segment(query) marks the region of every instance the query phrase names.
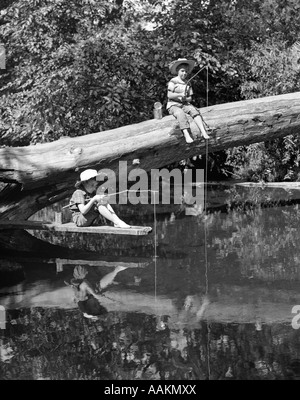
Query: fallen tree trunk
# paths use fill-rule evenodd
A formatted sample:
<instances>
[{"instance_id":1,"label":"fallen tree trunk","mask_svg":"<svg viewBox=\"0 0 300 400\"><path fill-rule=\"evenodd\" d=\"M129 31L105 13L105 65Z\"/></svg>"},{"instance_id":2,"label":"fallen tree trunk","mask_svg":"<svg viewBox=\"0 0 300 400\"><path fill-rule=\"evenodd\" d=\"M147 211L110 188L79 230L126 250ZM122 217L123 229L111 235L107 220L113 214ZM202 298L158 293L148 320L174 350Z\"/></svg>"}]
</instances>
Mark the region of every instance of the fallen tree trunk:
<instances>
[{"instance_id":1,"label":"fallen tree trunk","mask_svg":"<svg viewBox=\"0 0 300 400\"><path fill-rule=\"evenodd\" d=\"M86 168L109 169L114 170L118 178L119 161L126 161L128 173L137 166L147 171L165 166L206 152L206 146L204 140L200 138L197 126L191 120L191 128L195 141L191 146L186 144L176 121L172 115L159 120L155 119L111 130L74 138L64 138L51 143L22 147L0 148L0 182L9 183L0 194L0 207L1 219L26 219L36 211L69 195L80 171ZM211 129L208 151L215 152L231 147L270 140L299 132L300 126L300 92L289 94L223 104L200 109L206 123Z\"/></svg>"}]
</instances>

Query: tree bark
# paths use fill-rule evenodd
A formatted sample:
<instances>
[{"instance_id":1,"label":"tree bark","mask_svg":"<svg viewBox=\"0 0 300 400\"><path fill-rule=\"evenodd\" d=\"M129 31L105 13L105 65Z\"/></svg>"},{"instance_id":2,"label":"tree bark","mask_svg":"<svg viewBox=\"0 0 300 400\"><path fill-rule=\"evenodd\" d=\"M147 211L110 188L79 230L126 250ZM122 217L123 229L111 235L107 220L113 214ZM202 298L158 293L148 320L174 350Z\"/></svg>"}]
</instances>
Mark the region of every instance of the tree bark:
<instances>
[{"instance_id":1,"label":"tree bark","mask_svg":"<svg viewBox=\"0 0 300 400\"><path fill-rule=\"evenodd\" d=\"M104 169L109 168L119 175L119 161L127 161L127 173L138 167L146 171L163 167L195 155L205 154L206 146L195 123L191 119L191 131L196 140L190 145L186 144L178 125L173 116L167 116L159 120L155 119L111 130L74 138L63 138L54 142L24 147L6 147L0 149L0 182L8 183L0 193L0 207L1 219L25 219L40 209L70 195L79 172L87 168ZM236 146L270 140L299 132L300 124L300 92L289 94L223 104L202 108L201 113L205 122L211 129L208 149L210 153Z\"/></svg>"}]
</instances>

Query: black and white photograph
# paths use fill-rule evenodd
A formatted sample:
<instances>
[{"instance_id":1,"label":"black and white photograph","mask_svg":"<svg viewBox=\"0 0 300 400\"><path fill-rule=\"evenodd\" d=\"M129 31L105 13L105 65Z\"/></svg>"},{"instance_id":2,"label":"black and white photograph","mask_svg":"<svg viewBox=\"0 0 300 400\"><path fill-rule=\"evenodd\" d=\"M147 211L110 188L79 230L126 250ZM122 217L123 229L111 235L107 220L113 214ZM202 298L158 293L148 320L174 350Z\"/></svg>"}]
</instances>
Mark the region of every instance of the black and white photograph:
<instances>
[{"instance_id":1,"label":"black and white photograph","mask_svg":"<svg viewBox=\"0 0 300 400\"><path fill-rule=\"evenodd\" d=\"M0 0L0 381L100 381L96 394L135 397L157 395L200 395L200 381L300 381L300 1L294 0Z\"/></svg>"}]
</instances>

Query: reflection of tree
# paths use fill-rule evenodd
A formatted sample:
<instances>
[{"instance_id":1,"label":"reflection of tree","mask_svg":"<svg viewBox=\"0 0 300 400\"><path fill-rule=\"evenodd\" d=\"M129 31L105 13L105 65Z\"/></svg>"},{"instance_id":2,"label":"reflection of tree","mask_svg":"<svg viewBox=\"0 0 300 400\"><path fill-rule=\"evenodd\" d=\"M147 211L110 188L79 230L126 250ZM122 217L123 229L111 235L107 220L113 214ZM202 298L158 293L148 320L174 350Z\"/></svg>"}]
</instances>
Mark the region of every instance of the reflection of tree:
<instances>
[{"instance_id":1,"label":"reflection of tree","mask_svg":"<svg viewBox=\"0 0 300 400\"><path fill-rule=\"evenodd\" d=\"M299 216L297 205L283 208L273 207L281 202L288 203L298 197L298 190L291 190L268 188L256 188L234 187L229 190L224 186L211 186L208 192L208 204L209 210L223 206L228 210L227 214L219 212L210 213L205 217L201 213L198 217L198 226L189 218L181 219L184 215L184 206L169 205L165 213L161 211L157 216L158 246L157 250L159 257L184 257L173 244L179 242L181 249L194 245L204 245L204 225L208 226L210 251L209 257L213 262L216 268L223 269L225 264L231 264L237 274L243 277L250 277L254 276L264 279L297 279L298 273L296 266L300 259L297 253L298 228L297 223ZM58 245L97 252L101 251L102 255L129 256L153 257L154 252L154 244L153 235L135 238L129 237L114 237L120 235L97 235L64 233L36 232L39 237ZM153 223L153 206L149 204L143 215L139 215L134 224L146 224L151 216ZM39 219L53 219L53 210L45 209ZM125 216L130 215L136 207L127 206L120 206ZM261 208L261 204L273 206L268 208ZM177 218L181 223L174 228ZM165 205L157 205L157 211L161 207Z\"/></svg>"},{"instance_id":2,"label":"reflection of tree","mask_svg":"<svg viewBox=\"0 0 300 400\"><path fill-rule=\"evenodd\" d=\"M262 330L256 330L253 324L208 324L202 321L197 329L168 329L158 330L155 317L143 314L134 314L110 313L98 321L85 320L78 312L35 308L37 309L23 309L16 314L9 312L7 330L2 339L3 344L13 352L13 357L8 360L0 362L0 371L2 379L86 379L91 380L104 379L121 380L146 379L150 380L171 379L181 380L208 379L293 379L299 372L298 358L299 336L290 326L278 325L269 326L264 325Z\"/></svg>"},{"instance_id":3,"label":"reflection of tree","mask_svg":"<svg viewBox=\"0 0 300 400\"><path fill-rule=\"evenodd\" d=\"M111 235L79 234L73 233L63 234L58 232L54 234L48 231L35 233L45 240L38 239L27 232L22 230L4 230L0 232L0 245L1 255L13 258L24 257L39 257L43 259L50 258L76 259L99 260L99 254L101 254L102 259L108 261L126 260L127 261L138 262L138 257L144 260L147 258L153 258L154 252L154 241L153 237L140 236L138 242L135 236ZM158 243L157 248L157 253L160 258L182 258L186 257L186 252L178 250L167 244ZM52 241L54 244L48 243Z\"/></svg>"},{"instance_id":4,"label":"reflection of tree","mask_svg":"<svg viewBox=\"0 0 300 400\"><path fill-rule=\"evenodd\" d=\"M283 208L255 208L246 210L242 212L235 210L231 211L225 216L218 213L212 215L209 228L215 232L217 230L218 234L211 237L211 242L216 259L221 259L223 265L228 259L228 263L234 264L238 261L241 275L245 277L253 277L270 280L279 279L299 279L299 271L298 266L300 259L298 247L300 236L299 225L300 215L300 211L297 205Z\"/></svg>"},{"instance_id":5,"label":"reflection of tree","mask_svg":"<svg viewBox=\"0 0 300 400\"><path fill-rule=\"evenodd\" d=\"M205 293L204 235L203 230L206 223L208 235L207 246L209 265L209 294L211 301L203 320L192 325L159 324L155 316L138 312L110 312L96 321L87 320L76 310L44 309L40 307L8 312L7 331L2 332L3 358L0 363L0 376L9 379L136 379L179 379L293 379L299 377L300 367L299 336L289 324L277 323L281 304L285 306L284 311L299 300L296 281L295 290L277 290L274 285L270 287L245 278L260 278L268 282L276 280L298 280L299 211L296 205L282 208L262 208L258 206L250 209L233 209L224 214L217 212L189 219L178 215L159 220L159 233L160 257L157 261L157 294L165 296L182 304L187 295ZM153 293L153 269L147 267L141 272L142 284L138 288L143 293ZM153 245L138 250L134 246L134 241L130 237L130 243L124 240L119 249L136 256L145 256L145 248L153 255ZM258 311L263 311L273 325L263 322L255 326L255 318ZM109 253L112 249L105 240L99 245ZM131 282L134 276L127 276L122 283ZM288 321L291 316L289 311L282 320ZM238 318L245 307L245 318ZM85 238L87 247L90 243L91 236ZM181 254L182 258L175 258L174 254ZM213 313L224 311L224 316Z\"/></svg>"}]
</instances>

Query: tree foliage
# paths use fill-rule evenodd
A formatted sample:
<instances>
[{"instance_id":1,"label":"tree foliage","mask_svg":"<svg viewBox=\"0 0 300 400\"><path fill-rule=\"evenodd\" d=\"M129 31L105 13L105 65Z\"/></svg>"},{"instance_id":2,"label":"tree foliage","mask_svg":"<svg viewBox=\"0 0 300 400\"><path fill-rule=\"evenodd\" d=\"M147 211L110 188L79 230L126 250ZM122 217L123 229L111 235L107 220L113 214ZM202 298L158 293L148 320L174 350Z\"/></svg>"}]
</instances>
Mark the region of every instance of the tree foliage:
<instances>
[{"instance_id":1,"label":"tree foliage","mask_svg":"<svg viewBox=\"0 0 300 400\"><path fill-rule=\"evenodd\" d=\"M1 357L0 366L1 378L7 380L99 380L103 381L154 380L164 381L181 380L254 380L297 379L297 366L295 355L300 342L296 331L286 325L278 323L264 325L262 331L255 331L253 324L245 323L240 324L232 323L201 322L198 329L172 329L158 330L155 318L144 314L120 313L111 314L101 321L84 321L77 311L53 309L33 308L8 313L8 325L6 337L0 336Z\"/></svg>"},{"instance_id":2,"label":"tree foliage","mask_svg":"<svg viewBox=\"0 0 300 400\"><path fill-rule=\"evenodd\" d=\"M143 0L139 2L132 0L57 0L7 1L1 6L0 23L0 41L4 43L7 51L7 69L0 72L0 144L12 146L32 144L55 140L62 136L77 136L118 127L151 118L153 103L159 101L166 105L166 83L169 79L168 63L178 57L195 57L199 67L208 66L193 81L196 106L202 107L206 105L290 92L298 89L297 41L299 40L300 14L298 0L199 0ZM245 160L241 150L237 159L229 153L228 164ZM293 138L294 148L288 150L287 158L299 159L293 152L298 144ZM288 169L297 166L289 161L284 175L290 176ZM284 176L273 172L273 179ZM265 148L261 145L262 152L268 157Z\"/></svg>"},{"instance_id":3,"label":"tree foliage","mask_svg":"<svg viewBox=\"0 0 300 400\"><path fill-rule=\"evenodd\" d=\"M227 60L219 59L218 51L214 56L213 45L219 40L212 36L208 19L211 13L205 2L179 0L171 2L159 1L155 3L145 0L137 4L133 0L122 1L108 0L103 2L75 0L71 3L64 0L37 0L32 2L16 1L3 10L0 32L7 49L7 70L1 76L2 87L0 104L2 117L1 136L2 145L23 145L54 140L63 135L76 136L117 127L152 117L152 106L155 101L166 102L166 82L169 78L167 64L176 57L194 56L200 65L209 64L212 89L210 103L222 101L222 89L224 82L235 77ZM195 84L196 102L202 106L206 102L205 70ZM235 97L227 95L226 101ZM232 87L237 87L236 83L231 83Z\"/></svg>"},{"instance_id":4,"label":"tree foliage","mask_svg":"<svg viewBox=\"0 0 300 400\"><path fill-rule=\"evenodd\" d=\"M140 54L140 47L133 34L134 30L126 29L122 17L122 11L125 15L127 10L122 10L122 1L75 1L71 3L64 0L39 0L32 2L16 2L6 10L5 15L7 22L2 29L8 47L7 73L2 76L2 80L6 83L2 89L1 112L4 123L2 127L2 143L11 145L32 143L54 140L63 135L72 136L82 135L130 123L133 119L138 120L145 117L147 97L141 99L138 85L141 81L140 64L144 64Z\"/></svg>"},{"instance_id":5,"label":"tree foliage","mask_svg":"<svg viewBox=\"0 0 300 400\"><path fill-rule=\"evenodd\" d=\"M271 39L262 44L253 44L252 48L253 53L250 62L251 80L244 81L241 87L241 92L244 97L248 99L265 96L279 95L299 90L300 64L300 45L296 42L290 46L287 41L282 41ZM300 158L300 143L297 135L290 135L282 139L277 139L270 142L255 144L245 147L240 147L228 150L227 164L233 167L234 172L239 178L255 180L264 180L268 181L285 180L300 180L300 170L299 166Z\"/></svg>"}]
</instances>

